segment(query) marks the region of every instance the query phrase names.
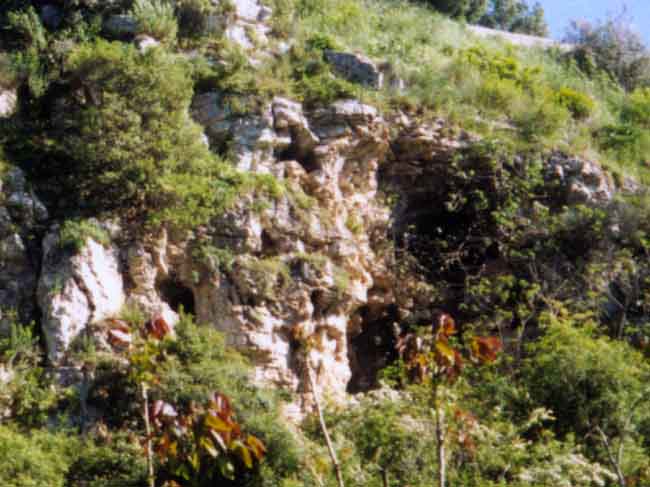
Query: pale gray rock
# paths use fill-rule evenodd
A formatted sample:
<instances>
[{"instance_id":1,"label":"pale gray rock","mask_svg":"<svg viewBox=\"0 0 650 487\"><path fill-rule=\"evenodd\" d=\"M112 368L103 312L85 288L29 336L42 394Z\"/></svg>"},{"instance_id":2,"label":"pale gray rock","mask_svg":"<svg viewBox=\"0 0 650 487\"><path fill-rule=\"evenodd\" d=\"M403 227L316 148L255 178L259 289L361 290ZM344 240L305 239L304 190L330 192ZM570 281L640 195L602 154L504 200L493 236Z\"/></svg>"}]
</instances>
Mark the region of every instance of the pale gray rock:
<instances>
[{"instance_id":1,"label":"pale gray rock","mask_svg":"<svg viewBox=\"0 0 650 487\"><path fill-rule=\"evenodd\" d=\"M70 345L91 324L119 314L126 300L122 276L119 264L119 250L114 246L105 247L92 239L88 238L83 249L78 254L70 255L60 249L58 233L58 229L54 229L43 240L43 266L37 289L37 300L42 313L42 327L46 342L48 358L53 364L61 364Z\"/></svg>"},{"instance_id":2,"label":"pale gray rock","mask_svg":"<svg viewBox=\"0 0 650 487\"><path fill-rule=\"evenodd\" d=\"M550 156L546 165L547 177L562 188L567 203L572 204L582 203L593 204L604 204L612 200L616 192L616 188L612 177L596 162L576 157L572 157L562 153L555 153Z\"/></svg>"},{"instance_id":3,"label":"pale gray rock","mask_svg":"<svg viewBox=\"0 0 650 487\"><path fill-rule=\"evenodd\" d=\"M17 104L17 94L15 90L4 90L0 87L0 118L7 118L11 116L15 112Z\"/></svg>"},{"instance_id":4,"label":"pale gray rock","mask_svg":"<svg viewBox=\"0 0 650 487\"><path fill-rule=\"evenodd\" d=\"M135 38L135 43L139 51L144 54L149 50L156 47L160 47L160 42L152 37L145 35L140 35Z\"/></svg>"},{"instance_id":5,"label":"pale gray rock","mask_svg":"<svg viewBox=\"0 0 650 487\"><path fill-rule=\"evenodd\" d=\"M261 4L256 0L237 0L233 1L238 19L243 20L247 22L257 22L261 12L262 8Z\"/></svg>"},{"instance_id":6,"label":"pale gray rock","mask_svg":"<svg viewBox=\"0 0 650 487\"><path fill-rule=\"evenodd\" d=\"M139 28L137 20L131 16L127 15L119 15L115 14L108 17L104 23L104 30L111 36L119 38L130 37L135 36L138 32Z\"/></svg>"},{"instance_id":7,"label":"pale gray rock","mask_svg":"<svg viewBox=\"0 0 650 487\"><path fill-rule=\"evenodd\" d=\"M360 54L355 54L330 50L325 50L325 58L332 67L334 72L345 79L351 82L360 84L377 89L381 88L383 84L383 74L377 65L370 59Z\"/></svg>"}]
</instances>

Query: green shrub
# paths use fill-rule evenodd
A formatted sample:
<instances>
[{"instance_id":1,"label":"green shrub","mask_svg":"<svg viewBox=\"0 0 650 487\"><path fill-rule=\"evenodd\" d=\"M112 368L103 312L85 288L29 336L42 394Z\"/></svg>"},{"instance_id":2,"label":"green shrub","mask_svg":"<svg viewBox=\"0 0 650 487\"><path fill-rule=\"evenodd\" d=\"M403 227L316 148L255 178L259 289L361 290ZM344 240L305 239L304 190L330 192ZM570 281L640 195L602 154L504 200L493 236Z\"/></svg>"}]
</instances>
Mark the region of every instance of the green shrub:
<instances>
[{"instance_id":1,"label":"green shrub","mask_svg":"<svg viewBox=\"0 0 650 487\"><path fill-rule=\"evenodd\" d=\"M178 19L178 23L179 37L185 38L196 39L201 37L207 34L208 24L208 16L215 11L213 5L209 0L181 0L176 3L176 15Z\"/></svg>"},{"instance_id":2,"label":"green shrub","mask_svg":"<svg viewBox=\"0 0 650 487\"><path fill-rule=\"evenodd\" d=\"M295 48L291 51L293 70L292 76L295 82L295 89L298 95L308 107L327 105L339 99L356 97L357 87L353 84L334 76L331 71L329 65L323 60L323 54L320 49L306 50Z\"/></svg>"},{"instance_id":3,"label":"green shrub","mask_svg":"<svg viewBox=\"0 0 650 487\"><path fill-rule=\"evenodd\" d=\"M0 458L2 458L2 467L0 471L0 483L7 487L65 487L65 475L69 468L70 458L74 449L75 441L66 435L49 433L36 431L28 435L24 435L11 428L0 425Z\"/></svg>"},{"instance_id":4,"label":"green shrub","mask_svg":"<svg viewBox=\"0 0 650 487\"><path fill-rule=\"evenodd\" d=\"M650 371L640 354L624 343L596 336L588 324L581 328L567 319L558 319L548 316L550 327L546 335L537 343L530 346L531 357L524 368L524 378L533 399L553 412L556 417L556 431L563 436L573 432L579 435L586 434L598 427L614 436L620 436L627 433L626 423L632 419L632 425L648 414L647 408L641 407L640 399L647 398L648 392L646 386Z\"/></svg>"},{"instance_id":5,"label":"green shrub","mask_svg":"<svg viewBox=\"0 0 650 487\"><path fill-rule=\"evenodd\" d=\"M650 88L639 88L630 94L625 104L621 115L624 123L637 125L646 129L650 129Z\"/></svg>"},{"instance_id":6,"label":"green shrub","mask_svg":"<svg viewBox=\"0 0 650 487\"><path fill-rule=\"evenodd\" d=\"M42 23L38 14L32 5L26 9L21 11L17 10L8 14L8 29L13 31L18 37L22 39L24 46L40 50L44 49L47 44L46 31Z\"/></svg>"},{"instance_id":7,"label":"green shrub","mask_svg":"<svg viewBox=\"0 0 650 487\"><path fill-rule=\"evenodd\" d=\"M616 160L621 161L624 166L643 164L647 164L650 151L650 131L635 125L623 123L607 125L596 131L595 136L598 143L601 149L611 154Z\"/></svg>"},{"instance_id":8,"label":"green shrub","mask_svg":"<svg viewBox=\"0 0 650 487\"><path fill-rule=\"evenodd\" d=\"M81 443L75 453L75 459L71 462L66 479L66 487L101 487L112 486L145 487L147 483L147 473L144 453L141 445L126 434L118 432L102 443L98 443L89 438Z\"/></svg>"},{"instance_id":9,"label":"green shrub","mask_svg":"<svg viewBox=\"0 0 650 487\"><path fill-rule=\"evenodd\" d=\"M17 82L17 78L14 66L10 57L7 53L0 52L0 88L13 88Z\"/></svg>"},{"instance_id":10,"label":"green shrub","mask_svg":"<svg viewBox=\"0 0 650 487\"><path fill-rule=\"evenodd\" d=\"M523 95L522 91L515 81L508 79L501 79L494 77L490 77L483 80L479 88L477 95L480 106L506 114L511 114L513 109L520 101Z\"/></svg>"},{"instance_id":11,"label":"green shrub","mask_svg":"<svg viewBox=\"0 0 650 487\"><path fill-rule=\"evenodd\" d=\"M140 33L149 35L160 41L167 42L171 42L175 41L178 29L178 25L176 20L173 3L167 0L135 0L130 14L136 19Z\"/></svg>"},{"instance_id":12,"label":"green shrub","mask_svg":"<svg viewBox=\"0 0 650 487\"><path fill-rule=\"evenodd\" d=\"M81 99L64 99L70 105L65 114L53 114L65 118L66 133L61 133L55 123L44 132L40 143L29 148L41 155L35 163L27 162L24 166L46 196L71 209L76 208L93 215L109 210L156 225L167 222L179 226L192 226L206 221L236 197L241 180L233 168L215 158L201 140L201 129L187 117L193 91L187 67L180 58L155 48L142 55L133 46L99 41L91 44L82 44L72 51L66 62L67 77L92 95Z\"/></svg>"},{"instance_id":13,"label":"green shrub","mask_svg":"<svg viewBox=\"0 0 650 487\"><path fill-rule=\"evenodd\" d=\"M185 409L193 401L200 404L214 391L219 391L232 399L239 421L246 429L263 441L269 450L264 469L252 473L245 484L250 486L277 485L285 478L301 476L302 456L294 438L278 415L279 395L251 384L249 364L240 354L226 347L224 336L212 327L197 325L189 315L182 315L175 329L176 339L167 341L165 345L166 360L160 372L161 382L153 393Z\"/></svg>"},{"instance_id":14,"label":"green shrub","mask_svg":"<svg viewBox=\"0 0 650 487\"><path fill-rule=\"evenodd\" d=\"M51 378L41 365L43 358L35 333L32 326L23 326L14 324L8 337L0 338L0 361L8 370L11 374L9 380L1 384L0 391L0 410L16 423L24 427L38 427L44 425L55 408L58 401L57 392L53 386Z\"/></svg>"},{"instance_id":15,"label":"green shrub","mask_svg":"<svg viewBox=\"0 0 650 487\"><path fill-rule=\"evenodd\" d=\"M556 99L559 104L569 110L575 120L582 120L588 118L592 113L594 109L594 100L585 94L572 89L564 87L559 90L556 94Z\"/></svg>"},{"instance_id":16,"label":"green shrub","mask_svg":"<svg viewBox=\"0 0 650 487\"><path fill-rule=\"evenodd\" d=\"M514 114L514 120L518 127L523 138L529 141L547 141L553 138L556 134L567 122L570 116L568 110L564 107L556 103L551 97L541 95L541 99L531 98L531 103L529 107L525 107L518 113Z\"/></svg>"},{"instance_id":17,"label":"green shrub","mask_svg":"<svg viewBox=\"0 0 650 487\"><path fill-rule=\"evenodd\" d=\"M108 246L111 241L110 237L107 231L100 226L96 221L90 220L67 220L62 225L60 231L60 237L59 244L62 249L70 250L79 253L85 246L89 238L94 240L101 245Z\"/></svg>"},{"instance_id":18,"label":"green shrub","mask_svg":"<svg viewBox=\"0 0 650 487\"><path fill-rule=\"evenodd\" d=\"M354 407L331 418L330 422L334 427L333 431L336 436L346 438L354 448L361 471L352 470L347 474L352 476L349 481L356 484L380 486L381 470L386 469L390 480L400 485L426 486L431 484L437 470L435 439L434 429L426 416L422 417L416 409L400 401L376 401L368 400L359 407ZM351 454L346 453L348 465L353 464L354 460Z\"/></svg>"}]
</instances>

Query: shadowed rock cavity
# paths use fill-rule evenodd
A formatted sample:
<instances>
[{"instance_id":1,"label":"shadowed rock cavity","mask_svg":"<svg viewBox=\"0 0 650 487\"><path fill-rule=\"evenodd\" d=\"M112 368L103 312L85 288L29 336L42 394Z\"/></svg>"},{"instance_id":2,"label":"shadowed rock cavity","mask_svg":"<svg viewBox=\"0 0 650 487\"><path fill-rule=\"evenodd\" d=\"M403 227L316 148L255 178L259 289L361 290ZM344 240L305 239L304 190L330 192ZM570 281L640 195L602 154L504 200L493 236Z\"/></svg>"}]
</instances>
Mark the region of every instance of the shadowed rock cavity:
<instances>
[{"instance_id":1,"label":"shadowed rock cavity","mask_svg":"<svg viewBox=\"0 0 650 487\"><path fill-rule=\"evenodd\" d=\"M171 309L178 313L182 307L185 313L195 314L195 302L194 295L191 289L183 285L180 281L173 277L169 277L159 281L156 286L161 299L169 305Z\"/></svg>"},{"instance_id":2,"label":"shadowed rock cavity","mask_svg":"<svg viewBox=\"0 0 650 487\"><path fill-rule=\"evenodd\" d=\"M361 320L361 333L349 339L348 353L352 375L347 387L347 392L354 393L367 391L379 387L378 373L397 359L396 344L399 331L397 306L392 304L375 310L368 306L361 307L357 312L356 318Z\"/></svg>"}]
</instances>

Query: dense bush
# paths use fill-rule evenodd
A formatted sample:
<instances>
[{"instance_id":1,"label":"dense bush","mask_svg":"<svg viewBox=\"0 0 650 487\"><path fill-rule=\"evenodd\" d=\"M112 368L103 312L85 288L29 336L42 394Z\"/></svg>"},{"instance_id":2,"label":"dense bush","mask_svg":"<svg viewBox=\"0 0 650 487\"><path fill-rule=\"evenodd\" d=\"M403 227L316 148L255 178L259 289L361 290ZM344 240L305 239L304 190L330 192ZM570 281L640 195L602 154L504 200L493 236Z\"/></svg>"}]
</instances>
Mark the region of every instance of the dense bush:
<instances>
[{"instance_id":1,"label":"dense bush","mask_svg":"<svg viewBox=\"0 0 650 487\"><path fill-rule=\"evenodd\" d=\"M594 110L594 102L588 95L569 88L563 87L558 91L556 95L558 103L568 109L574 118L579 120L588 118Z\"/></svg>"},{"instance_id":2,"label":"dense bush","mask_svg":"<svg viewBox=\"0 0 650 487\"><path fill-rule=\"evenodd\" d=\"M141 33L149 35L161 41L168 42L172 42L176 40L176 36L178 29L173 3L166 0L135 0L131 13L138 24L138 28Z\"/></svg>"},{"instance_id":3,"label":"dense bush","mask_svg":"<svg viewBox=\"0 0 650 487\"><path fill-rule=\"evenodd\" d=\"M649 393L646 385L650 372L642 356L625 344L602 337L594 336L594 331L587 324L583 329L567 320L551 318L548 333L537 343L531 346L532 354L524 371L526 381L533 399L553 411L556 417L555 428L562 437L568 434L586 435L598 449L605 447L603 435L611 442L635 441L637 428L650 414L645 406ZM605 454L599 459L607 463Z\"/></svg>"},{"instance_id":4,"label":"dense bush","mask_svg":"<svg viewBox=\"0 0 650 487\"><path fill-rule=\"evenodd\" d=\"M624 123L632 124L645 129L650 129L650 88L638 88L631 93L623 107L622 118Z\"/></svg>"},{"instance_id":5,"label":"dense bush","mask_svg":"<svg viewBox=\"0 0 650 487\"><path fill-rule=\"evenodd\" d=\"M48 160L48 165L29 162L26 168L41 185L41 189L54 198L90 213L113 210L130 217L143 217L154 223L167 222L183 226L203 222L235 193L237 182L233 170L214 158L201 140L201 131L188 117L187 113L192 94L192 83L182 60L157 48L141 55L135 48L118 43L99 42L78 46L68 57L65 67L69 85L78 87L85 96L71 99L67 93L54 104L58 106L43 134L45 143L31 148Z\"/></svg>"},{"instance_id":6,"label":"dense bush","mask_svg":"<svg viewBox=\"0 0 650 487\"><path fill-rule=\"evenodd\" d=\"M65 435L61 434L52 434L45 432L35 432L29 435L25 435L12 428L0 425L0 456L3 460L3 466L0 470L0 482L7 487L65 487L65 475L69 468L75 442Z\"/></svg>"},{"instance_id":7,"label":"dense bush","mask_svg":"<svg viewBox=\"0 0 650 487\"><path fill-rule=\"evenodd\" d=\"M635 31L624 17L611 17L602 23L594 24L585 21L573 22L566 36L567 41L578 46L572 53L580 66L590 74L594 74L594 67L605 70L628 90L645 85L650 81L650 55L639 33Z\"/></svg>"},{"instance_id":8,"label":"dense bush","mask_svg":"<svg viewBox=\"0 0 650 487\"><path fill-rule=\"evenodd\" d=\"M90 220L66 220L63 224L60 230L60 247L67 250L71 250L77 253L83 249L88 239L90 238L103 245L107 245L111 242L107 231L101 227L97 222Z\"/></svg>"}]
</instances>

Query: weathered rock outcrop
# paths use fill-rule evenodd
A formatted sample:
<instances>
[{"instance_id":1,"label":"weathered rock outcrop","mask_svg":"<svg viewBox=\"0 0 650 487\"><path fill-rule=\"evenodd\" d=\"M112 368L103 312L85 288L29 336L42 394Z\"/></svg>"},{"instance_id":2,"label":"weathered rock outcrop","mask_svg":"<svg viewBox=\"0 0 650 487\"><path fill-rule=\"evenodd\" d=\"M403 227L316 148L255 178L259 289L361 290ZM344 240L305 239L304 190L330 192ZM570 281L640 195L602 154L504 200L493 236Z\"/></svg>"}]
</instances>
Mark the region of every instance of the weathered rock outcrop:
<instances>
[{"instance_id":1,"label":"weathered rock outcrop","mask_svg":"<svg viewBox=\"0 0 650 487\"><path fill-rule=\"evenodd\" d=\"M87 326L117 314L125 303L123 277L120 271L118 250L116 246L104 246L91 238L87 239L83 249L77 254L71 255L60 246L58 229L54 229L43 239L43 263L37 291L37 298L42 314L42 328L46 339L48 356L52 363L61 363L71 343L83 333Z\"/></svg>"},{"instance_id":2,"label":"weathered rock outcrop","mask_svg":"<svg viewBox=\"0 0 650 487\"><path fill-rule=\"evenodd\" d=\"M0 334L5 333L12 322L19 321L28 321L33 318L35 307L34 298L39 266L33 260L28 247L34 235L33 231L37 225L47 219L48 215L44 206L27 185L24 174L19 169L11 169L0 184L1 196L3 203L0 207Z\"/></svg>"},{"instance_id":3,"label":"weathered rock outcrop","mask_svg":"<svg viewBox=\"0 0 650 487\"><path fill-rule=\"evenodd\" d=\"M431 303L426 290L396 279L391 231L402 234L413 221L433 227L445 192L444 176L456 156L477 141L441 120L418 122L401 113L388 121L374 108L355 100L342 100L323 108L305 111L299 102L277 97L251 115L232 111L222 93L204 93L195 98L191 114L204 128L211 147L218 151L227 145L232 162L242 170L274 176L282 189L275 196L243 195L233 207L207 225L182 234L166 231L135 240L126 239L115 224L100 223L112 239L106 246L88 238L82 251L74 254L60 248L57 228L53 226L43 240L37 296L34 301L38 265L33 265L24 244L24 234L47 219L47 211L28 188L21 173L8 178L3 190L5 201L0 210L1 304L29 311L29 303L38 302L50 362L64 366L71 344L101 321L117 315L125 304L132 304L173 324L181 307L195 314L198 320L224 332L230 344L246 350L253 357L257 380L277 384L310 398L304 367L305 359L314 367L317 387L335 397L376 385L376 371L394 356L394 343L402 320L430 321ZM569 203L581 201L597 204L610 200L616 188L598 164L554 154L547 161L545 175ZM380 178L389 181L402 197L398 205L390 209L379 191Z\"/></svg>"}]
</instances>

